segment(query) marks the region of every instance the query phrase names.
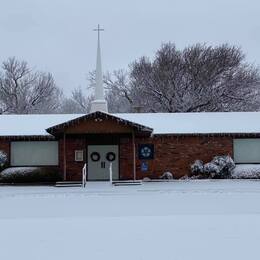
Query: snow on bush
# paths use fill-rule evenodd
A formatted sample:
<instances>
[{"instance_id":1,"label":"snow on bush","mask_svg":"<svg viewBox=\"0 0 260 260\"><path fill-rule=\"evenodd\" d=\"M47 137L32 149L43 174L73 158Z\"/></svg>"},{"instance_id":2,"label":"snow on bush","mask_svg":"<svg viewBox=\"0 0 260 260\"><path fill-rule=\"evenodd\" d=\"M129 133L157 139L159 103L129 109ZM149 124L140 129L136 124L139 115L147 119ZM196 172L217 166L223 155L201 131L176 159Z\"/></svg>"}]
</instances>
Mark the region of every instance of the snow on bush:
<instances>
[{"instance_id":1,"label":"snow on bush","mask_svg":"<svg viewBox=\"0 0 260 260\"><path fill-rule=\"evenodd\" d=\"M236 179L260 179L260 164L243 164L241 165L236 165L236 167L232 170L231 174L231 178Z\"/></svg>"},{"instance_id":2,"label":"snow on bush","mask_svg":"<svg viewBox=\"0 0 260 260\"><path fill-rule=\"evenodd\" d=\"M207 163L204 166L204 174L206 174L205 177L207 176L211 176L209 177L213 178L219 175L220 169L221 168L217 165L211 162Z\"/></svg>"},{"instance_id":3,"label":"snow on bush","mask_svg":"<svg viewBox=\"0 0 260 260\"><path fill-rule=\"evenodd\" d=\"M202 161L200 160L196 160L191 166L191 171L192 175L198 175L203 173L204 171L204 166Z\"/></svg>"},{"instance_id":4,"label":"snow on bush","mask_svg":"<svg viewBox=\"0 0 260 260\"><path fill-rule=\"evenodd\" d=\"M230 178L232 170L235 168L235 164L233 160L230 156L215 156L212 160L204 165L203 165L202 161L196 160L191 166L191 170L192 176L196 176L199 178Z\"/></svg>"},{"instance_id":5,"label":"snow on bush","mask_svg":"<svg viewBox=\"0 0 260 260\"><path fill-rule=\"evenodd\" d=\"M173 174L171 172L167 171L168 172L164 172L160 177L160 179L173 179Z\"/></svg>"},{"instance_id":6,"label":"snow on bush","mask_svg":"<svg viewBox=\"0 0 260 260\"><path fill-rule=\"evenodd\" d=\"M220 178L229 178L231 175L232 170L235 168L235 164L233 160L230 156L215 156L211 162L219 167L219 171L217 177Z\"/></svg>"},{"instance_id":7,"label":"snow on bush","mask_svg":"<svg viewBox=\"0 0 260 260\"><path fill-rule=\"evenodd\" d=\"M0 171L6 167L8 162L8 158L6 153L0 150Z\"/></svg>"},{"instance_id":8,"label":"snow on bush","mask_svg":"<svg viewBox=\"0 0 260 260\"><path fill-rule=\"evenodd\" d=\"M180 176L179 180L193 180L204 179L206 178L201 176L203 175L196 175L188 176L190 175L185 175L181 177Z\"/></svg>"},{"instance_id":9,"label":"snow on bush","mask_svg":"<svg viewBox=\"0 0 260 260\"><path fill-rule=\"evenodd\" d=\"M143 180L144 182L148 182L152 180L148 177L144 177Z\"/></svg>"},{"instance_id":10,"label":"snow on bush","mask_svg":"<svg viewBox=\"0 0 260 260\"><path fill-rule=\"evenodd\" d=\"M47 182L55 182L61 180L61 178L59 174L58 169L53 167L13 167L3 170L0 174L0 182L5 183L28 183Z\"/></svg>"},{"instance_id":11,"label":"snow on bush","mask_svg":"<svg viewBox=\"0 0 260 260\"><path fill-rule=\"evenodd\" d=\"M6 169L1 173L1 177L7 177L12 176L17 174L17 175L19 174L21 176L25 176L36 171L38 171L38 167L11 167Z\"/></svg>"}]
</instances>

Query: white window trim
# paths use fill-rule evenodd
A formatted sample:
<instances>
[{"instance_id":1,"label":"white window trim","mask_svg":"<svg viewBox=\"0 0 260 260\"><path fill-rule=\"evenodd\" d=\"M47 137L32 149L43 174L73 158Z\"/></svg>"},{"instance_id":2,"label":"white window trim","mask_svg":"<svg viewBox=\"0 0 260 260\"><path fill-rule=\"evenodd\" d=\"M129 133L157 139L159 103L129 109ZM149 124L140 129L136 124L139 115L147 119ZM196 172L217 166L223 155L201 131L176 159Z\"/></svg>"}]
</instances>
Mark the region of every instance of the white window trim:
<instances>
[{"instance_id":1,"label":"white window trim","mask_svg":"<svg viewBox=\"0 0 260 260\"><path fill-rule=\"evenodd\" d=\"M84 151L82 150L75 150L74 156L76 157L74 158L76 162L83 162L84 160Z\"/></svg>"}]
</instances>

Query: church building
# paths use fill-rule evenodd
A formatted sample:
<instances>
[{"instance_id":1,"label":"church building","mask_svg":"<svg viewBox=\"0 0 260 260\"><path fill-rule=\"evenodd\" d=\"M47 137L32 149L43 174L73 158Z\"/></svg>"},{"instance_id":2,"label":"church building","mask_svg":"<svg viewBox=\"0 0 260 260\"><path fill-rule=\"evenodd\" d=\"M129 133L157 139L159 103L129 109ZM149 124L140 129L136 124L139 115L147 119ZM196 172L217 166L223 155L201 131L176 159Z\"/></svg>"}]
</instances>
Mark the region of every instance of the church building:
<instances>
[{"instance_id":1,"label":"church building","mask_svg":"<svg viewBox=\"0 0 260 260\"><path fill-rule=\"evenodd\" d=\"M216 155L229 155L234 158L235 163L260 163L260 112L191 113L137 113L109 114L103 88L100 43L100 39L98 35L96 74L95 99L91 105L91 112L87 114L20 115L0 115L0 150L6 153L11 167L37 166L42 167L57 167L64 181L80 181L82 177L82 168L87 164L87 180L109 180L109 166L112 162L113 180L134 180L146 178L158 179L164 172L169 171L173 174L175 178L179 178L190 173L190 165L197 159L208 162Z\"/></svg>"}]
</instances>

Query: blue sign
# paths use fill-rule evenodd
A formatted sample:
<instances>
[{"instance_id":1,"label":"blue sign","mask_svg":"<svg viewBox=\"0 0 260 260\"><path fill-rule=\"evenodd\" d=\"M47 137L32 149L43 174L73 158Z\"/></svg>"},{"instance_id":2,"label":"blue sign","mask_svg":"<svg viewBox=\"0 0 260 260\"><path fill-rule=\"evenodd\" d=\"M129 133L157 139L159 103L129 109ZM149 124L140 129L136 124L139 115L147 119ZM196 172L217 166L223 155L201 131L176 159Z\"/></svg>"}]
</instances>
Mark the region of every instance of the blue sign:
<instances>
[{"instance_id":1,"label":"blue sign","mask_svg":"<svg viewBox=\"0 0 260 260\"><path fill-rule=\"evenodd\" d=\"M141 162L141 171L144 172L148 171L148 167L149 169L148 164L147 162L146 162Z\"/></svg>"},{"instance_id":2,"label":"blue sign","mask_svg":"<svg viewBox=\"0 0 260 260\"><path fill-rule=\"evenodd\" d=\"M138 147L138 158L142 160L142 159L145 160L149 160L154 159L154 145L152 144L140 144Z\"/></svg>"}]
</instances>

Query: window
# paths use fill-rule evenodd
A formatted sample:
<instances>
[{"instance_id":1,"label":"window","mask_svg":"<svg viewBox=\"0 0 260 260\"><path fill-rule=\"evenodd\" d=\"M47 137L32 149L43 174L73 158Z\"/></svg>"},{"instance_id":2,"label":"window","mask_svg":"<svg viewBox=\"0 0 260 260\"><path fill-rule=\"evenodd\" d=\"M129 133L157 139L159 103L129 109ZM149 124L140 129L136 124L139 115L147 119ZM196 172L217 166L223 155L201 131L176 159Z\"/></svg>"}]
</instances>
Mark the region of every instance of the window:
<instances>
[{"instance_id":1,"label":"window","mask_svg":"<svg viewBox=\"0 0 260 260\"><path fill-rule=\"evenodd\" d=\"M80 162L82 162L84 159L84 154L83 150L75 150L75 161Z\"/></svg>"},{"instance_id":2,"label":"window","mask_svg":"<svg viewBox=\"0 0 260 260\"><path fill-rule=\"evenodd\" d=\"M244 138L246 139L234 139L233 143L234 149L234 159L236 163L260 163L260 139L252 138L253 139L248 139Z\"/></svg>"},{"instance_id":3,"label":"window","mask_svg":"<svg viewBox=\"0 0 260 260\"><path fill-rule=\"evenodd\" d=\"M11 166L57 166L59 162L58 161L58 141L16 141L11 143Z\"/></svg>"}]
</instances>

